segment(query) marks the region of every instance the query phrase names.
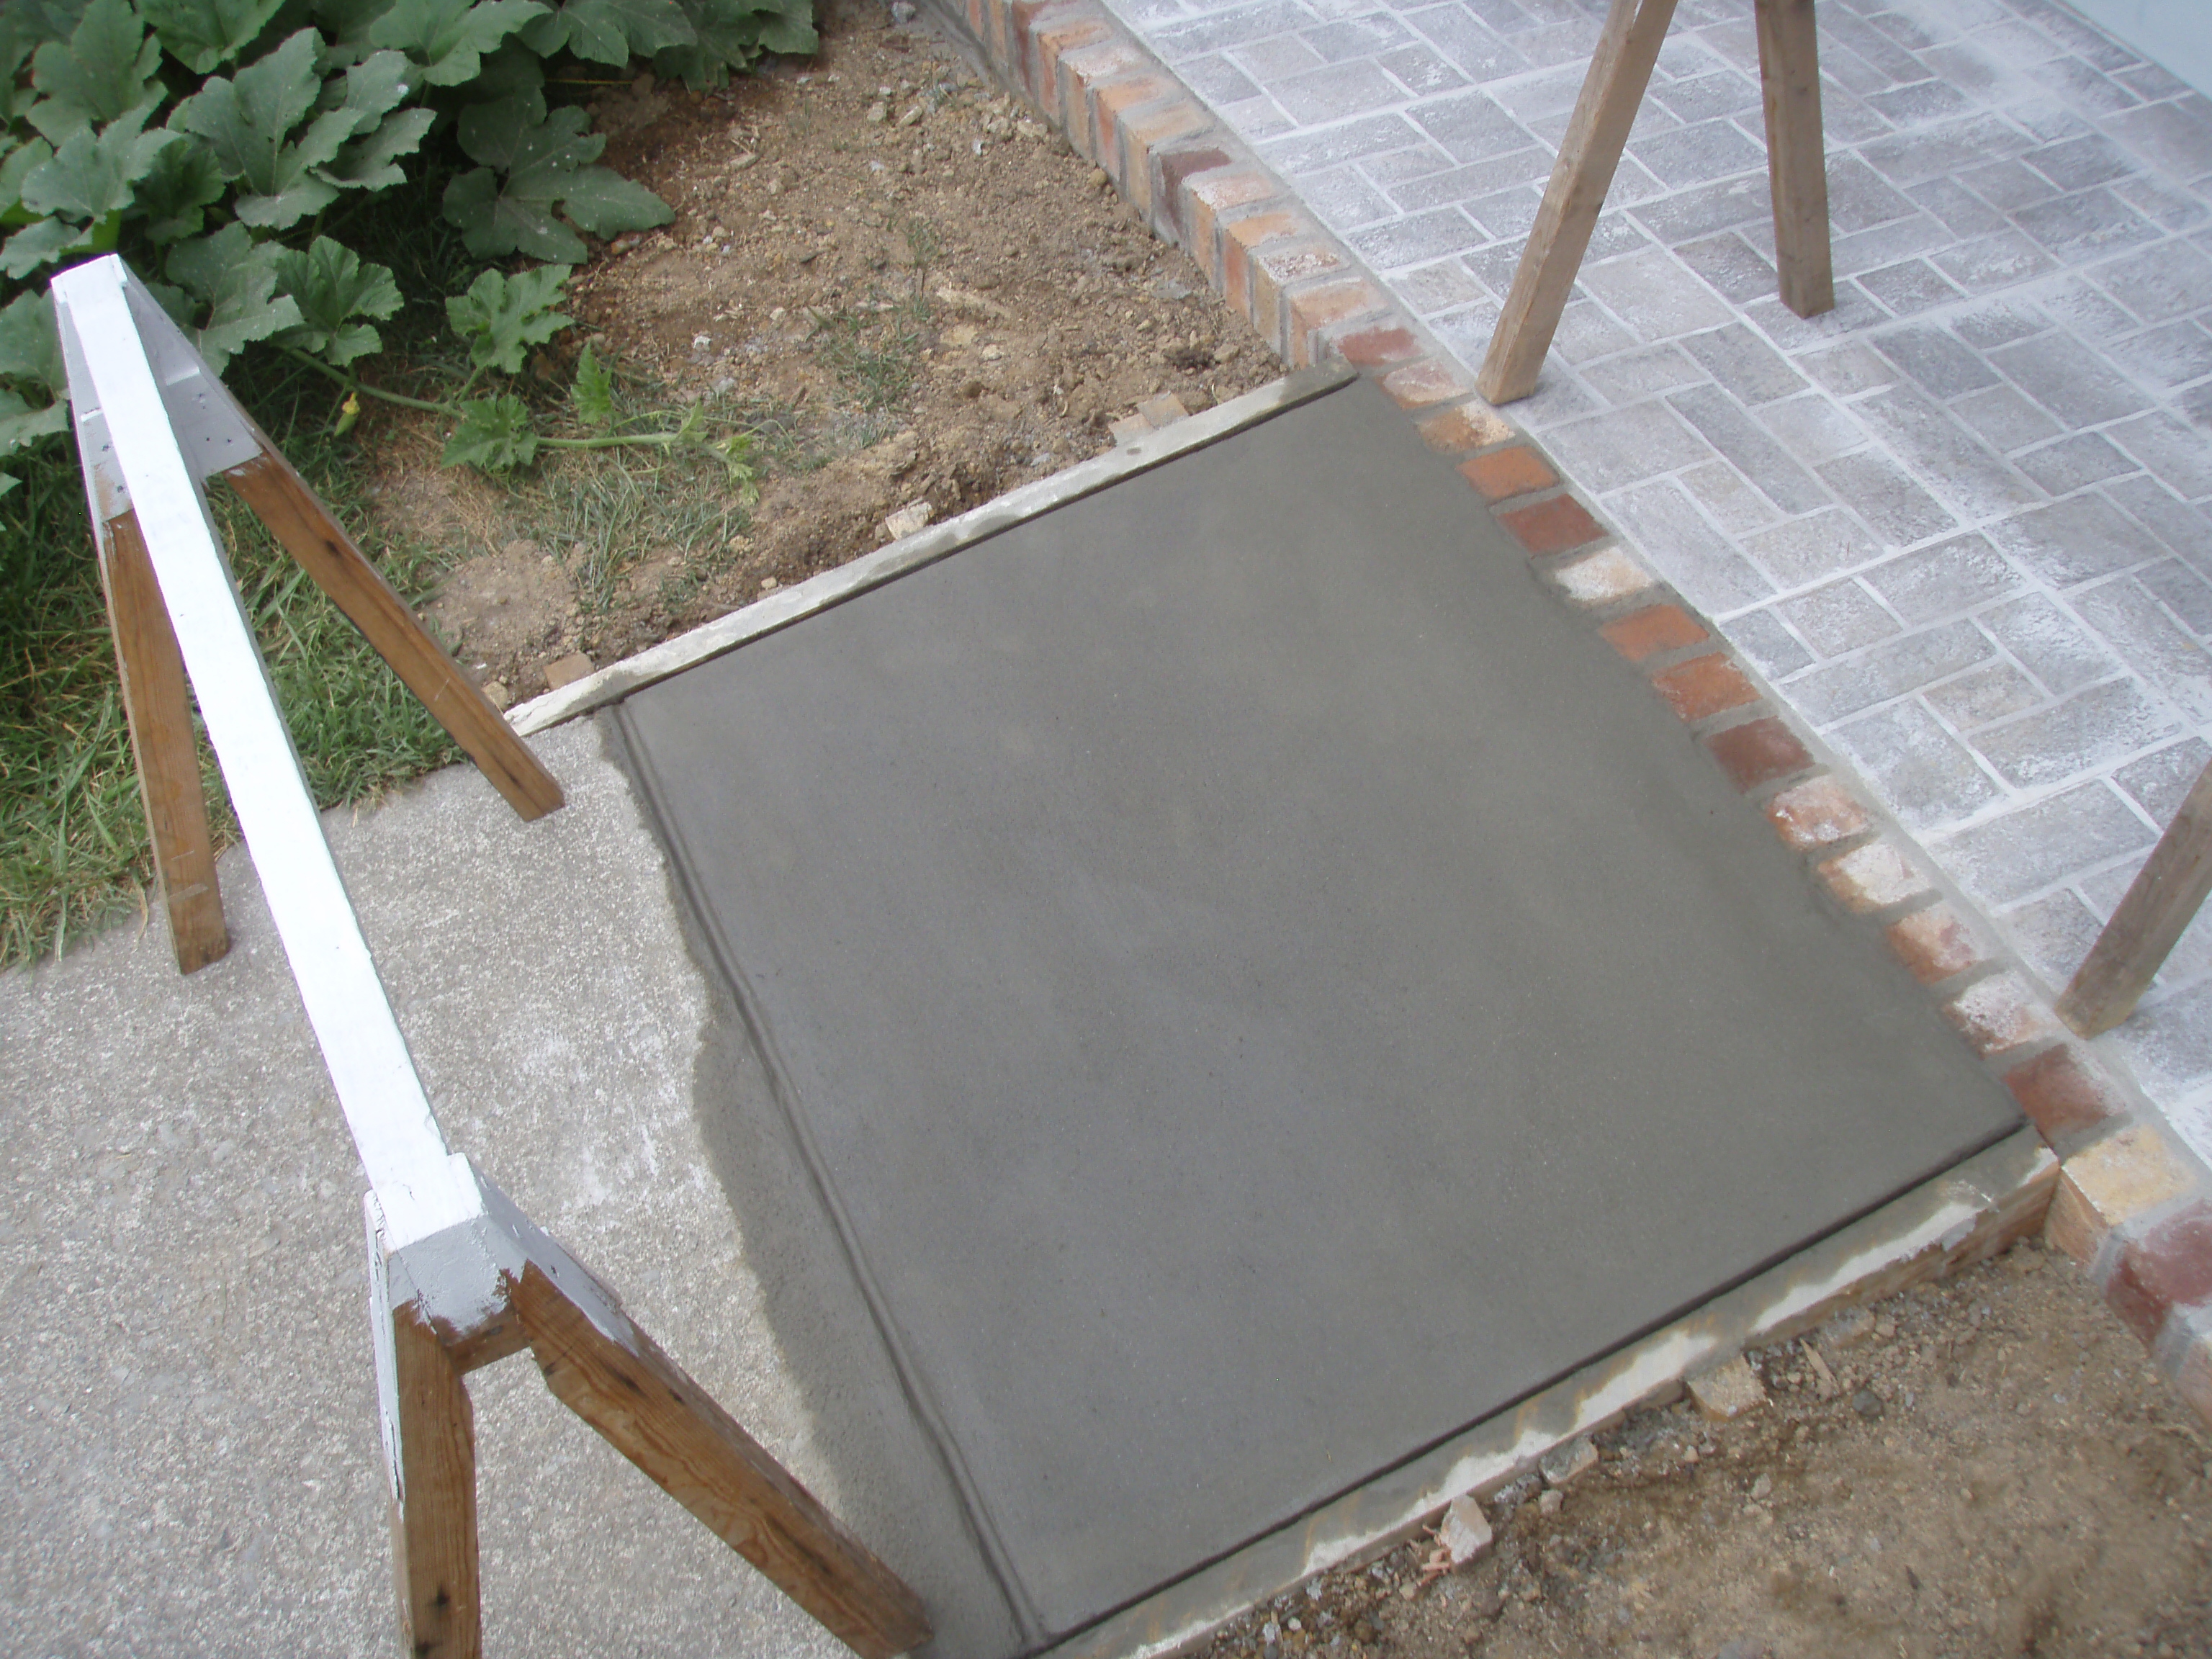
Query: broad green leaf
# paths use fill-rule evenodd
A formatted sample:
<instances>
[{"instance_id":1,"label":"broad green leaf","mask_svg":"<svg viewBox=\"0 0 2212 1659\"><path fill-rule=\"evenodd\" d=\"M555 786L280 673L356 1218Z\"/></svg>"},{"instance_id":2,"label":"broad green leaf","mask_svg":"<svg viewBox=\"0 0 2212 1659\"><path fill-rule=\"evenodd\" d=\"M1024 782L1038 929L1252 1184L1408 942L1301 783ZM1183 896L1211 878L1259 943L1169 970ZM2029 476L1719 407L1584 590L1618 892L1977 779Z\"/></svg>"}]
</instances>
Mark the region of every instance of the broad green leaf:
<instances>
[{"instance_id":1,"label":"broad green leaf","mask_svg":"<svg viewBox=\"0 0 2212 1659\"><path fill-rule=\"evenodd\" d=\"M459 118L458 135L464 151L483 166L452 181L443 200L445 216L465 231L465 246L477 258L494 258L517 252L544 259L576 263L585 256L584 245L555 214L565 204L575 222L600 235L668 222L673 214L659 198L603 168L586 166L604 149L605 138L584 131L589 118L580 108L563 107L547 115L542 97L535 93L470 107Z\"/></svg>"},{"instance_id":2,"label":"broad green leaf","mask_svg":"<svg viewBox=\"0 0 2212 1659\"><path fill-rule=\"evenodd\" d=\"M323 85L315 66L320 42L313 29L301 29L265 58L240 71L234 81L214 76L179 109L172 124L205 138L225 173L241 184L233 210L240 221L263 228L283 229L328 205L340 188L319 173L353 134L362 117L342 106L317 114L293 140L289 136L313 106Z\"/></svg>"},{"instance_id":3,"label":"broad green leaf","mask_svg":"<svg viewBox=\"0 0 2212 1659\"><path fill-rule=\"evenodd\" d=\"M92 0L66 43L56 40L40 46L33 59L33 83L44 96L29 114L33 125L58 145L74 132L112 121L143 106L157 106L164 92L155 78L162 54L159 42L147 37L142 21L127 0Z\"/></svg>"},{"instance_id":4,"label":"broad green leaf","mask_svg":"<svg viewBox=\"0 0 2212 1659\"><path fill-rule=\"evenodd\" d=\"M614 420L613 387L611 375L599 362L591 346L586 343L580 356L571 390L571 402L579 421L588 426L603 428L611 425Z\"/></svg>"},{"instance_id":5,"label":"broad green leaf","mask_svg":"<svg viewBox=\"0 0 2212 1659\"><path fill-rule=\"evenodd\" d=\"M789 53L811 53L818 47L818 38L812 26L811 0L777 0L777 3L763 3L761 0L678 0L698 39L696 46L668 49L654 54L655 72L671 77L679 76L696 91L724 83L728 68L744 68L764 49Z\"/></svg>"},{"instance_id":6,"label":"broad green leaf","mask_svg":"<svg viewBox=\"0 0 2212 1659\"><path fill-rule=\"evenodd\" d=\"M364 137L346 144L322 173L324 178L343 187L372 190L386 188L404 181L404 171L397 164L400 157L415 153L436 119L435 112L427 109L399 111L387 117Z\"/></svg>"},{"instance_id":7,"label":"broad green leaf","mask_svg":"<svg viewBox=\"0 0 2212 1659\"><path fill-rule=\"evenodd\" d=\"M8 494L19 486L21 482L20 478L13 475L0 473L0 498L4 498Z\"/></svg>"},{"instance_id":8,"label":"broad green leaf","mask_svg":"<svg viewBox=\"0 0 2212 1659\"><path fill-rule=\"evenodd\" d=\"M33 102L33 92L21 71L34 43L21 25L0 15L0 125L10 125L23 115Z\"/></svg>"},{"instance_id":9,"label":"broad green leaf","mask_svg":"<svg viewBox=\"0 0 2212 1659\"><path fill-rule=\"evenodd\" d=\"M284 0L141 0L143 9L163 47L197 76L204 76L233 58L253 43L283 5Z\"/></svg>"},{"instance_id":10,"label":"broad green leaf","mask_svg":"<svg viewBox=\"0 0 2212 1659\"><path fill-rule=\"evenodd\" d=\"M276 261L282 250L274 244L256 243L244 225L234 223L209 236L179 244L169 254L165 274L199 301L200 313L193 325L198 348L217 373L244 344L270 337L301 323L299 307L291 297L275 295Z\"/></svg>"},{"instance_id":11,"label":"broad green leaf","mask_svg":"<svg viewBox=\"0 0 2212 1659\"><path fill-rule=\"evenodd\" d=\"M541 92L545 82L544 62L516 37L511 37L497 51L485 57L477 78L470 84L469 92L473 100L489 102Z\"/></svg>"},{"instance_id":12,"label":"broad green leaf","mask_svg":"<svg viewBox=\"0 0 2212 1659\"><path fill-rule=\"evenodd\" d=\"M447 300L449 325L469 346L472 362L480 368L495 367L509 374L520 372L527 347L544 343L574 320L554 308L571 268L554 264L520 272L511 277L492 270L480 274L466 294Z\"/></svg>"},{"instance_id":13,"label":"broad green leaf","mask_svg":"<svg viewBox=\"0 0 2212 1659\"><path fill-rule=\"evenodd\" d=\"M0 271L19 281L42 265L77 252L93 251L94 235L91 228L69 224L56 218L41 219L15 233L0 249Z\"/></svg>"},{"instance_id":14,"label":"broad green leaf","mask_svg":"<svg viewBox=\"0 0 2212 1659\"><path fill-rule=\"evenodd\" d=\"M148 111L141 108L112 123L96 137L89 129L81 130L64 142L48 161L28 173L21 185L21 203L27 210L80 222L102 220L131 206L134 184L151 168L161 149L177 142L178 135L166 129L146 134L139 130Z\"/></svg>"},{"instance_id":15,"label":"broad green leaf","mask_svg":"<svg viewBox=\"0 0 2212 1659\"><path fill-rule=\"evenodd\" d=\"M287 343L314 354L339 367L382 349L380 335L363 318L389 318L403 302L389 268L362 260L350 250L327 237L317 237L308 251L284 250L276 256L276 291L296 303L302 321L280 337Z\"/></svg>"},{"instance_id":16,"label":"broad green leaf","mask_svg":"<svg viewBox=\"0 0 2212 1659\"><path fill-rule=\"evenodd\" d=\"M346 70L343 78L334 77L324 86L321 101L324 107L344 107L363 117L356 130L365 131L373 126L376 119L398 106L412 89L410 66L404 52L382 50Z\"/></svg>"},{"instance_id":17,"label":"broad green leaf","mask_svg":"<svg viewBox=\"0 0 2212 1659\"><path fill-rule=\"evenodd\" d=\"M405 52L431 85L462 85L477 76L482 56L494 50L506 37L547 9L534 0L398 0L369 26L366 36L372 44Z\"/></svg>"},{"instance_id":18,"label":"broad green leaf","mask_svg":"<svg viewBox=\"0 0 2212 1659\"><path fill-rule=\"evenodd\" d=\"M693 45L698 37L676 0L567 0L549 15L532 20L520 33L521 40L542 56L549 57L565 48L581 59L622 66L634 56L648 57L662 49Z\"/></svg>"},{"instance_id":19,"label":"broad green leaf","mask_svg":"<svg viewBox=\"0 0 2212 1659\"><path fill-rule=\"evenodd\" d=\"M66 391L66 373L50 296L42 291L21 294L0 313L0 375L43 387L58 398Z\"/></svg>"},{"instance_id":20,"label":"broad green leaf","mask_svg":"<svg viewBox=\"0 0 2212 1659\"><path fill-rule=\"evenodd\" d=\"M488 472L505 471L528 464L534 457L538 442L526 404L518 397L503 396L493 398L471 400L460 405L464 417L445 447L441 459L445 465L469 465Z\"/></svg>"},{"instance_id":21,"label":"broad green leaf","mask_svg":"<svg viewBox=\"0 0 2212 1659\"><path fill-rule=\"evenodd\" d=\"M205 143L192 136L179 133L174 142L161 149L145 175L137 182L134 193L135 205L146 215L148 236L159 246L198 234L204 223L205 208L221 199L226 183L221 166Z\"/></svg>"},{"instance_id":22,"label":"broad green leaf","mask_svg":"<svg viewBox=\"0 0 2212 1659\"><path fill-rule=\"evenodd\" d=\"M21 206L22 187L28 176L53 155L52 148L42 138L36 138L13 149L0 164L0 201L6 204L0 215L9 224L24 224L37 216Z\"/></svg>"},{"instance_id":23,"label":"broad green leaf","mask_svg":"<svg viewBox=\"0 0 2212 1659\"><path fill-rule=\"evenodd\" d=\"M67 41L75 32L87 8L87 0L6 0L5 7L0 7L0 15L24 40L34 46L49 41Z\"/></svg>"},{"instance_id":24,"label":"broad green leaf","mask_svg":"<svg viewBox=\"0 0 2212 1659\"><path fill-rule=\"evenodd\" d=\"M311 15L331 44L331 56L340 63L368 57L374 49L368 39L369 28L391 9L393 0L313 0Z\"/></svg>"},{"instance_id":25,"label":"broad green leaf","mask_svg":"<svg viewBox=\"0 0 2212 1659\"><path fill-rule=\"evenodd\" d=\"M0 388L0 454L13 451L33 441L64 430L68 423L68 404L62 398L45 406L34 406L15 393Z\"/></svg>"}]
</instances>

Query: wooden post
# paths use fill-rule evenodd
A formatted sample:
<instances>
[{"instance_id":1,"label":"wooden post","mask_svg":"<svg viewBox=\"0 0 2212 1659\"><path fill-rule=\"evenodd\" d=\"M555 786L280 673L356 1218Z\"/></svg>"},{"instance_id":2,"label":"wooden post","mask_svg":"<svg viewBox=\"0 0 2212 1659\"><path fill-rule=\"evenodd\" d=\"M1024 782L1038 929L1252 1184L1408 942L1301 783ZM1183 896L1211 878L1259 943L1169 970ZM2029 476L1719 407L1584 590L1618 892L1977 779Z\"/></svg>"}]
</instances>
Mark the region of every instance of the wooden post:
<instances>
[{"instance_id":1,"label":"wooden post","mask_svg":"<svg viewBox=\"0 0 2212 1659\"><path fill-rule=\"evenodd\" d=\"M1779 294L1785 306L1802 318L1833 309L1834 300L1814 0L1756 0L1755 11L1775 231Z\"/></svg>"},{"instance_id":2,"label":"wooden post","mask_svg":"<svg viewBox=\"0 0 2212 1659\"><path fill-rule=\"evenodd\" d=\"M98 560L117 656L119 684L153 853L156 885L180 972L189 974L227 954L229 945L218 887L182 657L135 514L127 511L100 526Z\"/></svg>"},{"instance_id":3,"label":"wooden post","mask_svg":"<svg viewBox=\"0 0 2212 1659\"><path fill-rule=\"evenodd\" d=\"M640 1330L629 1346L605 1336L536 1263L530 1263L511 1294L550 1391L862 1659L892 1659L929 1639L930 1627L919 1599Z\"/></svg>"},{"instance_id":4,"label":"wooden post","mask_svg":"<svg viewBox=\"0 0 2212 1659\"><path fill-rule=\"evenodd\" d=\"M393 1553L404 1651L413 1659L480 1659L482 1650L472 1408L459 1370L445 1352L434 1330L410 1304L392 1310L402 1497L392 1510Z\"/></svg>"},{"instance_id":5,"label":"wooden post","mask_svg":"<svg viewBox=\"0 0 2212 1659\"><path fill-rule=\"evenodd\" d=\"M361 632L524 819L536 819L563 804L558 783L434 638L264 434L252 427L264 453L224 474L265 525Z\"/></svg>"},{"instance_id":6,"label":"wooden post","mask_svg":"<svg viewBox=\"0 0 2212 1659\"><path fill-rule=\"evenodd\" d=\"M1534 392L1543 361L1563 313L1674 12L1676 0L1614 0L1477 383L1479 392L1493 404L1514 401Z\"/></svg>"},{"instance_id":7,"label":"wooden post","mask_svg":"<svg viewBox=\"0 0 2212 1659\"><path fill-rule=\"evenodd\" d=\"M2125 1021L2212 890L2212 765L2198 779L2059 1000L2056 1010L2072 1029L2085 1037L2098 1035Z\"/></svg>"}]
</instances>

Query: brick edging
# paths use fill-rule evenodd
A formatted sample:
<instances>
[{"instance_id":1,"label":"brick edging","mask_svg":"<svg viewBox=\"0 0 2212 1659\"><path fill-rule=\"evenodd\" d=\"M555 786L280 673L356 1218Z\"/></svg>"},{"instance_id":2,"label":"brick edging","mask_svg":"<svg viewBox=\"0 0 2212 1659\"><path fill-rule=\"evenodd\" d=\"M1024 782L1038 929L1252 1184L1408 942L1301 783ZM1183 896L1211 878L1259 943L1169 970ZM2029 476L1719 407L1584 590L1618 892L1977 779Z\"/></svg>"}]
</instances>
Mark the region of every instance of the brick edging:
<instances>
[{"instance_id":1,"label":"brick edging","mask_svg":"<svg viewBox=\"0 0 2212 1659\"><path fill-rule=\"evenodd\" d=\"M2064 1167L2045 1224L2047 1239L2082 1265L2112 1308L2146 1344L2160 1374L2212 1424L2212 1178L2128 1083L2060 1023L2046 998L1963 896L1941 888L1913 842L1884 817L1841 769L1830 766L1720 635L1613 538L1522 432L1474 393L1462 369L1273 173L1097 0L924 0L1012 89L1108 175L1161 238L1185 250L1216 289L1293 368L1337 358L1377 380L1437 450L1453 457L1485 508L1520 542L1561 598L1590 614L1607 643L1638 668L1843 911L1880 927L1896 957L2018 1102Z\"/></svg>"}]
</instances>

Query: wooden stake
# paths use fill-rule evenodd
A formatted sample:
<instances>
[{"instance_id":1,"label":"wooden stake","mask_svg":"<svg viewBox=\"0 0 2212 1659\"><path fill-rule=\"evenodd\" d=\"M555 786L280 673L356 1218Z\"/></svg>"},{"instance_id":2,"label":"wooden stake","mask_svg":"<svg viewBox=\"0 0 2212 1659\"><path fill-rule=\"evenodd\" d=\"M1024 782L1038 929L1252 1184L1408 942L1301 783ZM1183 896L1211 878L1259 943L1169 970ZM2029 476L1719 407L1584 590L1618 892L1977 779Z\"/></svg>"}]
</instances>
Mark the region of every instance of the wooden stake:
<instances>
[{"instance_id":1,"label":"wooden stake","mask_svg":"<svg viewBox=\"0 0 2212 1659\"><path fill-rule=\"evenodd\" d=\"M538 818L563 805L561 787L437 642L257 425L252 429L264 453L223 474L313 580L349 619L525 820Z\"/></svg>"},{"instance_id":2,"label":"wooden stake","mask_svg":"<svg viewBox=\"0 0 2212 1659\"><path fill-rule=\"evenodd\" d=\"M633 1345L620 1343L603 1334L533 1262L512 1294L550 1391L862 1659L891 1659L929 1639L930 1627L920 1600L647 1336L633 1328Z\"/></svg>"},{"instance_id":3,"label":"wooden stake","mask_svg":"<svg viewBox=\"0 0 2212 1659\"><path fill-rule=\"evenodd\" d=\"M1834 298L1814 0L1756 0L1755 11L1776 240L1780 298L1791 311L1804 318L1833 309Z\"/></svg>"},{"instance_id":4,"label":"wooden stake","mask_svg":"<svg viewBox=\"0 0 2212 1659\"><path fill-rule=\"evenodd\" d=\"M183 659L135 514L127 511L100 526L98 560L117 656L120 688L153 853L156 883L180 973L189 974L225 955L230 946L222 908Z\"/></svg>"},{"instance_id":5,"label":"wooden stake","mask_svg":"<svg viewBox=\"0 0 2212 1659\"><path fill-rule=\"evenodd\" d=\"M472 1408L462 1377L428 1322L409 1304L392 1312L403 1496L392 1513L394 1563L404 1651L414 1659L480 1659L482 1650Z\"/></svg>"},{"instance_id":6,"label":"wooden stake","mask_svg":"<svg viewBox=\"0 0 2212 1659\"><path fill-rule=\"evenodd\" d=\"M1534 390L1542 363L1563 313L1674 12L1676 0L1613 0L1543 200L1476 384L1482 395L1495 404L1522 398Z\"/></svg>"},{"instance_id":7,"label":"wooden stake","mask_svg":"<svg viewBox=\"0 0 2212 1659\"><path fill-rule=\"evenodd\" d=\"M2212 890L2212 766L2207 766L2057 1003L2056 1011L2081 1036L2094 1036L2124 1022Z\"/></svg>"}]
</instances>

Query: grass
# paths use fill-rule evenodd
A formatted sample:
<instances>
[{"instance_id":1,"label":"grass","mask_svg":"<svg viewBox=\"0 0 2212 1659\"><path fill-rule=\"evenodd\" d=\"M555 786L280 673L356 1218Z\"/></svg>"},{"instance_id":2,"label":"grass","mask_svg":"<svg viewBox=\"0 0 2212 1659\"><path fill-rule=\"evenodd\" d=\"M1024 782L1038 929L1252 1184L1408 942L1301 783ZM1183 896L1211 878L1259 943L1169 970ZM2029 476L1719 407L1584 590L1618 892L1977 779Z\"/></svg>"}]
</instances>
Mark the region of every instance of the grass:
<instances>
[{"instance_id":1,"label":"grass","mask_svg":"<svg viewBox=\"0 0 2212 1659\"><path fill-rule=\"evenodd\" d=\"M22 485L0 500L0 969L61 952L71 938L121 914L149 912L153 883L149 852L74 445L65 437L9 459ZM229 490L216 487L209 495L314 796L324 807L366 799L453 758L459 752L419 703ZM353 444L328 435L336 403L326 383L259 352L233 362L226 380L410 602L421 599L440 575L439 562L422 550L383 544L365 532ZM434 210L392 198L348 228L396 266L404 292L422 296L384 328L395 356L437 353L444 295L465 286L471 265ZM235 841L236 830L213 758L203 749L203 776L218 846Z\"/></svg>"}]
</instances>

